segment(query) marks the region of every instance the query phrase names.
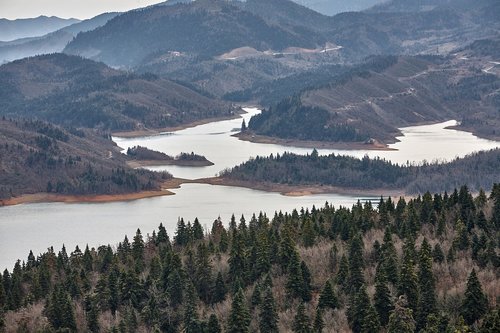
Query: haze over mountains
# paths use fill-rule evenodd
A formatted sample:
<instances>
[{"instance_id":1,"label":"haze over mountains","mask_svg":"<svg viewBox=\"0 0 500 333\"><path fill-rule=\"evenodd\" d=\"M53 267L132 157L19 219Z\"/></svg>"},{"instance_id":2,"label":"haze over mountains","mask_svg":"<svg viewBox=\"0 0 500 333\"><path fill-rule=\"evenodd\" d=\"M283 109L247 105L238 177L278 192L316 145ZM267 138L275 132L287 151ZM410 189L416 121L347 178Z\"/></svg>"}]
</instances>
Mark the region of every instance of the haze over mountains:
<instances>
[{"instance_id":1,"label":"haze over mountains","mask_svg":"<svg viewBox=\"0 0 500 333\"><path fill-rule=\"evenodd\" d=\"M0 41L10 41L21 38L41 36L78 22L81 22L76 19L63 19L56 17L39 16L41 17L29 19L23 19L11 20L0 18Z\"/></svg>"},{"instance_id":2,"label":"haze over mountains","mask_svg":"<svg viewBox=\"0 0 500 333\"><path fill-rule=\"evenodd\" d=\"M31 56L50 53L61 52L66 46L78 33L91 30L103 25L109 20L119 14L117 13L106 13L97 16L91 19L81 21L67 26L39 37L31 37L18 39L8 42L0 42L0 63L11 61Z\"/></svg>"}]
</instances>

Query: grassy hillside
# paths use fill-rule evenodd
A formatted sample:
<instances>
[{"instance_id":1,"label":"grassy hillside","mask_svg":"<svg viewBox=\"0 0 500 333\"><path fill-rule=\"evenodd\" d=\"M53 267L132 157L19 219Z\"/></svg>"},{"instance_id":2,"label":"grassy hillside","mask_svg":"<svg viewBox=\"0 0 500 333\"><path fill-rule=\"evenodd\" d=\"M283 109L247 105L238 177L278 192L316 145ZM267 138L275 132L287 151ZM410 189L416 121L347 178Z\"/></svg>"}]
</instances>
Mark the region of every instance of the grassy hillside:
<instances>
[{"instance_id":1,"label":"grassy hillside","mask_svg":"<svg viewBox=\"0 0 500 333\"><path fill-rule=\"evenodd\" d=\"M0 67L0 114L12 116L43 119L54 123L79 127L99 128L113 130L132 130L145 128L159 128L184 124L203 119L232 116L236 110L228 104L205 97L186 87L150 74L136 75L112 69L103 64L77 57L60 54L52 54L19 60Z\"/></svg>"},{"instance_id":2,"label":"grassy hillside","mask_svg":"<svg viewBox=\"0 0 500 333\"><path fill-rule=\"evenodd\" d=\"M331 205L270 216L258 214L228 221L215 220L210 230L204 230L197 219L192 223L179 219L175 236L169 238L163 225L147 237L139 230L115 247L103 245L97 248L53 249L38 255L30 253L23 265L19 260L11 272L5 270L0 288L0 322L7 332L28 331L114 332L313 332L494 332L499 323L498 308L498 238L500 222L500 185L496 184L489 198L482 192L474 199L465 186L449 195L427 193L414 199L380 200L377 205L359 202L350 209Z\"/></svg>"},{"instance_id":3,"label":"grassy hillside","mask_svg":"<svg viewBox=\"0 0 500 333\"><path fill-rule=\"evenodd\" d=\"M126 157L120 153L120 149L109 139L107 134L92 130L65 129L42 121L24 120L8 120L4 118L0 123L0 195L0 199L7 199L14 196L43 192L60 194L81 195L112 194L121 194L137 192L145 190L159 190L162 181L168 179L171 175L131 169L126 164Z\"/></svg>"}]
</instances>

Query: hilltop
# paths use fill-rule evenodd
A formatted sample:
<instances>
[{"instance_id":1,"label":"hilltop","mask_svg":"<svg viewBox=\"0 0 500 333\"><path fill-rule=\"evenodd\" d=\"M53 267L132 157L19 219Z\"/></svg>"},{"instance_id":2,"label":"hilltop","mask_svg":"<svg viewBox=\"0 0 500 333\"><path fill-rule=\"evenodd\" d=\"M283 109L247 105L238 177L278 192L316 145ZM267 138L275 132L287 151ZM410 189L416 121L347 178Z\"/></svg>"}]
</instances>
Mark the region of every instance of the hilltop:
<instances>
[{"instance_id":1,"label":"hilltop","mask_svg":"<svg viewBox=\"0 0 500 333\"><path fill-rule=\"evenodd\" d=\"M74 56L59 54L52 54L19 60L0 67L0 114L19 117L37 118L60 124L78 127L98 128L116 131L177 126L204 119L234 116L236 110L226 103L209 98L175 82L159 78L151 74L136 75L113 69L104 64Z\"/></svg>"},{"instance_id":2,"label":"hilltop","mask_svg":"<svg viewBox=\"0 0 500 333\"><path fill-rule=\"evenodd\" d=\"M253 117L247 127L256 134L288 139L324 141L363 141L371 138L384 143L394 142L395 138L399 133L397 128L417 124L455 119L462 121L459 127L485 137L498 138L498 128L500 121L498 114L498 86L500 78L496 75L481 70L487 65L478 60L463 60L461 56L447 58L433 57L401 57L390 56L370 58L364 65L355 67L333 78L329 82L319 81L317 87L311 86L304 89L294 97L284 99L261 114Z\"/></svg>"},{"instance_id":3,"label":"hilltop","mask_svg":"<svg viewBox=\"0 0 500 333\"><path fill-rule=\"evenodd\" d=\"M120 153L120 149L109 139L107 134L92 130L71 128L67 129L44 122L31 120L10 120L3 118L0 122L0 193L0 199L7 199L27 194L45 193L55 195L92 195L117 195L135 193L142 191L160 191L162 182L172 177L168 174L156 173L141 169L135 170L128 167L126 156Z\"/></svg>"}]
</instances>

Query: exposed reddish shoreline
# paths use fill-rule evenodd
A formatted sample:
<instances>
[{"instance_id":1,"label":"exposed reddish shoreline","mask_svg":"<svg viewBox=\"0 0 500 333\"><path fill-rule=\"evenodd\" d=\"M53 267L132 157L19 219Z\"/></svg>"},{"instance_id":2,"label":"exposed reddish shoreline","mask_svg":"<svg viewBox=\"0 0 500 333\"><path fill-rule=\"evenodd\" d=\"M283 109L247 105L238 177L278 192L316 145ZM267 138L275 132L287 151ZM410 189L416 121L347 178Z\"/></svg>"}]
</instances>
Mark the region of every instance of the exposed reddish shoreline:
<instances>
[{"instance_id":1,"label":"exposed reddish shoreline","mask_svg":"<svg viewBox=\"0 0 500 333\"><path fill-rule=\"evenodd\" d=\"M101 203L127 201L170 195L174 195L174 193L168 190L178 188L183 184L204 184L224 186L240 187L269 192L279 193L286 196L303 196L315 194L338 194L358 196L389 196L394 197L405 196L404 190L394 189L363 189L339 187L324 185L292 185L257 182L243 181L217 177L192 180L174 178L164 182L161 190L145 191L132 193L108 195L63 195L51 193L43 193L27 194L7 199L0 200L0 206L9 206L22 204L48 202L81 203Z\"/></svg>"}]
</instances>

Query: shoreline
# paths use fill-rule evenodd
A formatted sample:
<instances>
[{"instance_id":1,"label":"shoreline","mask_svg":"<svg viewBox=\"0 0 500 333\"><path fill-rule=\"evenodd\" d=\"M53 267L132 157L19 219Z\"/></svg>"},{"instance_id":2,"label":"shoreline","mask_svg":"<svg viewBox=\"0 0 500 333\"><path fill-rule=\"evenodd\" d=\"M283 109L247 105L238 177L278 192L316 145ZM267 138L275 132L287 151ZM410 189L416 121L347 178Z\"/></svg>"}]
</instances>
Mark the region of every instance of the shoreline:
<instances>
[{"instance_id":1,"label":"shoreline","mask_svg":"<svg viewBox=\"0 0 500 333\"><path fill-rule=\"evenodd\" d=\"M242 141L246 141L254 143L283 145L283 146L303 148L328 149L351 150L367 150L390 151L397 150L393 148L390 148L385 144L377 142L373 143L355 142L332 142L314 141L310 141L291 139L284 139L271 137L267 136L244 133L239 133L232 135Z\"/></svg>"},{"instance_id":2,"label":"shoreline","mask_svg":"<svg viewBox=\"0 0 500 333\"><path fill-rule=\"evenodd\" d=\"M187 183L196 183L223 186L240 187L267 192L279 193L285 196L293 196L298 197L316 194L337 194L358 196L360 195L375 196L379 196L383 195L385 197L390 196L392 197L407 196L403 190L391 189L362 189L339 187L328 185L295 185L281 184L262 182L243 181L217 177L213 177L211 178L205 178L184 182Z\"/></svg>"},{"instance_id":3,"label":"shoreline","mask_svg":"<svg viewBox=\"0 0 500 333\"><path fill-rule=\"evenodd\" d=\"M113 137L126 138L134 138L148 136L152 136L159 135L166 132L173 132L195 127L198 126L208 124L214 122L237 119L247 112L243 110L240 111L231 116L225 116L210 118L203 119L195 121L182 125L175 126L171 127L167 127L155 129L149 129L126 131L118 131L111 134Z\"/></svg>"},{"instance_id":4,"label":"shoreline","mask_svg":"<svg viewBox=\"0 0 500 333\"><path fill-rule=\"evenodd\" d=\"M238 187L245 188L267 192L278 193L285 196L298 197L317 194L337 194L359 196L375 196L394 197L405 196L404 191L392 189L360 189L330 186L331 185L293 185L257 182L243 181L217 177L203 178L193 180L180 178L173 178L162 183L161 189L131 193L119 194L91 195L65 195L50 193L43 193L26 194L11 198L0 200L0 207L36 203L52 203L56 202L65 203L100 203L123 202L156 197L175 195L170 189L178 189L184 184L204 184L218 186Z\"/></svg>"},{"instance_id":5,"label":"shoreline","mask_svg":"<svg viewBox=\"0 0 500 333\"><path fill-rule=\"evenodd\" d=\"M170 189L180 188L180 185L189 181L177 178L173 178L161 183L161 189L119 194L77 195L72 195L49 193L44 192L29 194L25 194L7 199L0 199L0 207L5 206L11 206L23 204L38 203L52 203L56 202L65 203L99 203L122 202L164 196L175 195Z\"/></svg>"},{"instance_id":6,"label":"shoreline","mask_svg":"<svg viewBox=\"0 0 500 333\"><path fill-rule=\"evenodd\" d=\"M201 161L192 161L186 160L188 161L172 160L130 160L126 162L129 167L134 168L157 166L170 166L193 167L201 167L212 166L215 164L209 160Z\"/></svg>"}]
</instances>

